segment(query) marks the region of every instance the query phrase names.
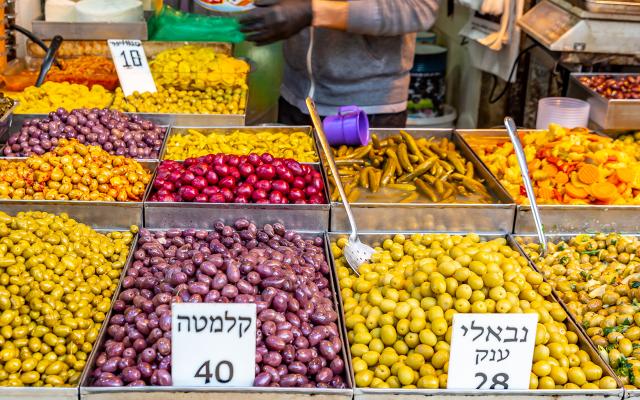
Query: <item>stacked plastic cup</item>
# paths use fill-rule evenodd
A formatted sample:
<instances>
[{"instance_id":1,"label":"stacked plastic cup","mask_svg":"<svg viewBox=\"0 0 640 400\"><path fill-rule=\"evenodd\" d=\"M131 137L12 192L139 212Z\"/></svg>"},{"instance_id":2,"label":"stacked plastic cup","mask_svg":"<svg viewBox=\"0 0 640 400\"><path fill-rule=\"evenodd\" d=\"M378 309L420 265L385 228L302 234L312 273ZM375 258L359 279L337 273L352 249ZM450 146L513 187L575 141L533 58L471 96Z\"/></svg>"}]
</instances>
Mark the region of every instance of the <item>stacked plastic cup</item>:
<instances>
[{"instance_id":1,"label":"stacked plastic cup","mask_svg":"<svg viewBox=\"0 0 640 400\"><path fill-rule=\"evenodd\" d=\"M549 97L540 99L538 105L536 127L538 129L547 129L550 123L554 123L567 128L583 127L587 127L589 120L590 105L586 102L578 99L563 97Z\"/></svg>"}]
</instances>

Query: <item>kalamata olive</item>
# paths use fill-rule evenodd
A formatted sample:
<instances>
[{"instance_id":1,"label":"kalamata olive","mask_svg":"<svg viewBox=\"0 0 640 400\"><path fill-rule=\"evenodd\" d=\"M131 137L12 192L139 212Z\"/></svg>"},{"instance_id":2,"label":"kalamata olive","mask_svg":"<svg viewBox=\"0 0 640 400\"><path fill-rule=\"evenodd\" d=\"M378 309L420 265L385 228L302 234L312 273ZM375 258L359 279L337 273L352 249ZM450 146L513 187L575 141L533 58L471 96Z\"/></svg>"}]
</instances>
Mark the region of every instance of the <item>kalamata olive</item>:
<instances>
[{"instance_id":1,"label":"kalamata olive","mask_svg":"<svg viewBox=\"0 0 640 400\"><path fill-rule=\"evenodd\" d=\"M93 382L94 386L103 387L118 387L123 386L123 380L118 377L112 375L108 376L104 374L100 376Z\"/></svg>"},{"instance_id":2,"label":"kalamata olive","mask_svg":"<svg viewBox=\"0 0 640 400\"><path fill-rule=\"evenodd\" d=\"M159 353L164 356L169 355L171 352L171 343L169 339L163 338L159 338L155 343L156 348L158 352Z\"/></svg>"},{"instance_id":3,"label":"kalamata olive","mask_svg":"<svg viewBox=\"0 0 640 400\"><path fill-rule=\"evenodd\" d=\"M329 383L333 378L333 373L331 369L327 367L322 367L318 373L317 373L315 378L317 382L324 383Z\"/></svg>"},{"instance_id":4,"label":"kalamata olive","mask_svg":"<svg viewBox=\"0 0 640 400\"><path fill-rule=\"evenodd\" d=\"M309 374L313 375L317 374L320 370L320 369L324 367L322 359L318 358L319 357L314 357L307 363L308 371Z\"/></svg>"},{"instance_id":5,"label":"kalamata olive","mask_svg":"<svg viewBox=\"0 0 640 400\"><path fill-rule=\"evenodd\" d=\"M276 367L280 365L282 361L282 357L279 352L271 351L267 353L267 354L263 356L263 360L264 364Z\"/></svg>"},{"instance_id":6,"label":"kalamata olive","mask_svg":"<svg viewBox=\"0 0 640 400\"><path fill-rule=\"evenodd\" d=\"M329 368L330 367L334 375L341 375L344 370L344 362L341 358L337 357L331 361Z\"/></svg>"}]
</instances>

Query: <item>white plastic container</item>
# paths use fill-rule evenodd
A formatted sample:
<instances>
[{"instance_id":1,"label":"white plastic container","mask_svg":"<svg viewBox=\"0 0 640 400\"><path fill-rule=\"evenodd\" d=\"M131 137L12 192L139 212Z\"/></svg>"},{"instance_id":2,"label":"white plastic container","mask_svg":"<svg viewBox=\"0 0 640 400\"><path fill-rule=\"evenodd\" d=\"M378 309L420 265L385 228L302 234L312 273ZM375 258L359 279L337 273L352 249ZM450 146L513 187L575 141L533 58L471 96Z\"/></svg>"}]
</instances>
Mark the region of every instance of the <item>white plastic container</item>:
<instances>
[{"instance_id":1,"label":"white plastic container","mask_svg":"<svg viewBox=\"0 0 640 400\"><path fill-rule=\"evenodd\" d=\"M567 128L584 127L588 127L590 107L589 103L578 99L562 97L551 97L539 99L536 124L536 129L547 129L550 123L554 123Z\"/></svg>"},{"instance_id":2,"label":"white plastic container","mask_svg":"<svg viewBox=\"0 0 640 400\"><path fill-rule=\"evenodd\" d=\"M253 0L193 0L197 5L208 10L219 12L240 12L247 11L254 8Z\"/></svg>"}]
</instances>

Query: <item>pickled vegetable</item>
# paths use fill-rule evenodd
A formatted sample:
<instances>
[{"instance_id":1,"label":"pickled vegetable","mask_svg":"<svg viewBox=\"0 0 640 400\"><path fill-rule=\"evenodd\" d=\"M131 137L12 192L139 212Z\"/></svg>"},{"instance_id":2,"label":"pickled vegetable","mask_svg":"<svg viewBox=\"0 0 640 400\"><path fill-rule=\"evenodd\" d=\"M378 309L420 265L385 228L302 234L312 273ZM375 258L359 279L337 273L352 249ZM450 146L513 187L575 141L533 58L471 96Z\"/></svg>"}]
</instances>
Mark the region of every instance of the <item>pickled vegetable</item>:
<instances>
[{"instance_id":1,"label":"pickled vegetable","mask_svg":"<svg viewBox=\"0 0 640 400\"><path fill-rule=\"evenodd\" d=\"M347 243L346 237L332 244L341 291L356 383L357 387L443 389L447 387L449 355L453 315L457 313L535 313L539 316L530 385L530 389L579 389L616 388L616 382L603 371L580 346L577 334L569 329L565 323L567 316L562 306L549 298L551 288L517 251L508 246L503 238L485 242L476 235L452 236L444 234L415 234L408 237L399 234L376 247L371 262L360 266L360 276L356 277L347 265L342 250Z\"/></svg>"},{"instance_id":2,"label":"pickled vegetable","mask_svg":"<svg viewBox=\"0 0 640 400\"><path fill-rule=\"evenodd\" d=\"M125 97L121 89L116 89L113 108L128 112L220 114L244 114L248 87L246 81L250 66L244 61L216 52L212 47L184 46L179 48L167 50L160 53L150 62L151 71L158 89L156 93L134 93Z\"/></svg>"},{"instance_id":3,"label":"pickled vegetable","mask_svg":"<svg viewBox=\"0 0 640 400\"><path fill-rule=\"evenodd\" d=\"M182 160L213 154L221 153L237 155L242 155L270 153L277 158L291 158L299 162L318 162L313 139L308 133L302 132L289 133L273 131L252 132L239 130L229 133L202 133L194 129L189 129L187 132L173 135L168 139L166 153L164 158L170 160Z\"/></svg>"},{"instance_id":4,"label":"pickled vegetable","mask_svg":"<svg viewBox=\"0 0 640 400\"><path fill-rule=\"evenodd\" d=\"M640 204L640 132L633 135L624 135L614 139L592 133L584 128L566 129L552 124L548 131L532 132L521 137L528 163L530 175L538 203L544 204ZM519 204L529 204L512 144L508 141L497 145L471 144L492 172L500 181Z\"/></svg>"},{"instance_id":5,"label":"pickled vegetable","mask_svg":"<svg viewBox=\"0 0 640 400\"><path fill-rule=\"evenodd\" d=\"M0 198L20 200L79 200L102 201L142 201L147 185L151 179L151 175L138 161L122 156L113 156L96 146L86 146L74 140L60 139L55 149L40 156L32 156L23 161L0 160Z\"/></svg>"},{"instance_id":6,"label":"pickled vegetable","mask_svg":"<svg viewBox=\"0 0 640 400\"><path fill-rule=\"evenodd\" d=\"M14 112L21 114L46 114L61 108L69 109L84 108L104 108L111 105L113 98L113 94L100 85L95 85L90 89L86 86L78 84L71 84L67 82L60 83L56 82L45 82L41 87L37 88L33 86L27 88L21 92L16 92L10 95L20 103Z\"/></svg>"},{"instance_id":7,"label":"pickled vegetable","mask_svg":"<svg viewBox=\"0 0 640 400\"><path fill-rule=\"evenodd\" d=\"M578 235L566 241L550 242L547 256L541 257L539 253L539 246L534 243L525 244L524 249L557 292L560 298L583 327L604 358L612 366L627 388L635 389L640 387L640 302L640 242L639 238L612 234Z\"/></svg>"},{"instance_id":8,"label":"pickled vegetable","mask_svg":"<svg viewBox=\"0 0 640 400\"><path fill-rule=\"evenodd\" d=\"M7 97L2 93L0 93L0 118L2 117L14 106L15 102L14 100L8 97Z\"/></svg>"},{"instance_id":9,"label":"pickled vegetable","mask_svg":"<svg viewBox=\"0 0 640 400\"><path fill-rule=\"evenodd\" d=\"M374 134L370 145L357 148L342 146L334 151L334 156L338 165L340 176L351 202L430 202L434 203L445 202L470 202L489 203L492 199L481 180L477 176L472 165L455 149L455 145L447 139L415 138L402 130L401 133L381 140ZM338 191L334 187L332 191L332 202L340 199Z\"/></svg>"},{"instance_id":10,"label":"pickled vegetable","mask_svg":"<svg viewBox=\"0 0 640 400\"><path fill-rule=\"evenodd\" d=\"M62 65L62 70L54 64L46 75L45 81L58 82L66 82L84 85L91 87L97 83L108 90L113 90L119 85L119 81L114 64L110 58L98 56L82 56L75 58L58 60ZM14 75L9 75L4 77L4 83L7 91L21 91L30 86L34 86L38 77L39 71L34 71L26 70Z\"/></svg>"},{"instance_id":11,"label":"pickled vegetable","mask_svg":"<svg viewBox=\"0 0 640 400\"><path fill-rule=\"evenodd\" d=\"M40 212L19 213L14 218L0 211L0 264L2 268L0 279L0 386L73 386L78 384L81 374L111 305L111 299L116 289L133 240L135 227L129 232L98 233L86 225L77 222L64 214L57 215Z\"/></svg>"}]
</instances>

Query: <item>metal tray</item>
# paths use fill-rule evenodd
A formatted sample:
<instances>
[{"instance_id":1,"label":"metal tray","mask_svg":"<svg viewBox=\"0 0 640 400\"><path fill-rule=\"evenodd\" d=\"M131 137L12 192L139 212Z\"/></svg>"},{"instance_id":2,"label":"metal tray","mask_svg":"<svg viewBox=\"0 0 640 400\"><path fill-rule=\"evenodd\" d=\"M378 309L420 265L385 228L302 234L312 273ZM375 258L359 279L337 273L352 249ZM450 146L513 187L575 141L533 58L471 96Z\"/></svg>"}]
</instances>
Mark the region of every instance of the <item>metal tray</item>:
<instances>
[{"instance_id":1,"label":"metal tray","mask_svg":"<svg viewBox=\"0 0 640 400\"><path fill-rule=\"evenodd\" d=\"M510 236L520 252L526 257L530 265L536 270L541 273L537 266L526 253L523 248L517 240L520 239L527 243L538 243L538 237L535 235L510 235ZM552 288L554 295L558 301L563 307L575 325L580 331L580 336L585 338L588 342L590 346L596 349L596 347L587 334L586 331L582 325L578 323L577 319L573 314L565 303L559 297L555 288ZM576 235L574 234L555 234L551 235L545 235L548 241L567 241ZM625 393L625 398L640 397L640 389L624 389ZM603 359L603 363L607 365L608 372L614 376L618 381L618 378L615 373L607 363L606 364Z\"/></svg>"},{"instance_id":2,"label":"metal tray","mask_svg":"<svg viewBox=\"0 0 640 400\"><path fill-rule=\"evenodd\" d=\"M79 400L79 388L83 378L89 368L87 364L83 370L79 384L73 387L19 387L15 388L9 387L0 387L0 399L15 400L39 400L43 399L52 400ZM138 235L135 236L129 249L126 265L122 270L120 277L121 278L126 270L126 266L129 265L133 257L134 251L137 243ZM115 301L117 292L119 294L122 279L118 283L118 288L114 293L111 299L111 305ZM88 359L93 359L96 352L99 346L94 345ZM108 323L103 323L99 335L100 338L106 329ZM82 220L83 223L93 226L95 221L86 220ZM95 229L96 231L107 232L111 232L115 230ZM107 314L110 315L111 311Z\"/></svg>"},{"instance_id":3,"label":"metal tray","mask_svg":"<svg viewBox=\"0 0 640 400\"><path fill-rule=\"evenodd\" d=\"M586 10L593 13L612 14L617 14L640 15L640 5L638 2L616 1L594 0L596 1L588 0L584 0L583 3Z\"/></svg>"},{"instance_id":4,"label":"metal tray","mask_svg":"<svg viewBox=\"0 0 640 400\"><path fill-rule=\"evenodd\" d=\"M16 114L12 116L12 120L7 129L3 131L2 126L2 121L0 118L0 158L6 157L2 151L4 148L10 136L20 131L26 120L49 118L49 114ZM165 128L166 132L159 153L158 158L153 158L143 159L135 158L139 162L158 161L163 153L169 134L170 135L172 127L172 118L168 115L161 114L159 115L152 115L143 118L152 122L161 128ZM138 115L135 113L124 113L129 116Z\"/></svg>"},{"instance_id":5,"label":"metal tray","mask_svg":"<svg viewBox=\"0 0 640 400\"><path fill-rule=\"evenodd\" d=\"M576 324L572 318L567 320L568 327L578 335L581 348L588 352L593 362L597 364L603 369L603 373L613 377L619 385L619 389L607 390L458 390L436 389L388 389L354 388L354 400L384 400L388 399L407 400L420 400L427 396L435 400L441 399L450 400L474 399L481 397L493 400L501 399L510 400L577 400L588 399L592 400L617 399L622 399L624 392L620 382L611 369L600 357L590 341ZM360 238L364 243L371 244L375 243L380 244L384 239L391 238L394 234L372 233L360 234ZM489 240L504 236L510 246L522 253L521 249L515 242L514 238L510 235L493 235L481 234L480 238ZM332 233L327 235L331 241L346 236L342 234ZM564 306L558 299L554 293L551 294L552 300ZM343 302L340 289L337 293L341 306ZM335 269L335 259L331 251L332 268ZM351 355L349 351L349 361L351 364ZM355 383L355 377L351 378Z\"/></svg>"},{"instance_id":6,"label":"metal tray","mask_svg":"<svg viewBox=\"0 0 640 400\"><path fill-rule=\"evenodd\" d=\"M99 351L94 352L87 363L90 367L85 370L82 378L80 390L80 400L138 400L142 398L148 400L282 400L314 399L319 400L351 400L353 396L353 375L347 349L346 333L336 294L337 280L334 270L330 267L330 279L334 306L339 315L338 326L343 344L343 357L346 373L345 380L349 389L276 388L240 387L227 388L223 387L216 388L202 387L160 387L156 386L142 387L124 387L118 388L90 387L90 374ZM329 242L325 234L324 246L327 262L331 265ZM100 350L106 340L106 333L102 331L95 347ZM243 217L253 220L258 215L247 212ZM309 232L308 237L324 236L322 232ZM208 225L209 229L213 224L212 220ZM119 296L120 286L115 294ZM110 319L111 309L106 319ZM130 266L128 262L125 271Z\"/></svg>"},{"instance_id":7,"label":"metal tray","mask_svg":"<svg viewBox=\"0 0 640 400\"><path fill-rule=\"evenodd\" d=\"M494 199L494 204L452 203L419 203L409 204L387 203L355 203L351 204L358 228L361 232L419 231L423 230L460 232L473 231L492 233L512 233L515 210L515 204L508 194L486 167L473 156L473 152L456 132L451 130L433 129L406 129L413 137L438 138L449 138L465 158L473 163L476 171L485 181L485 185ZM331 231L344 232L350 228L342 202L333 202L331 206ZM382 138L399 133L398 129L375 129L371 131Z\"/></svg>"},{"instance_id":8,"label":"metal tray","mask_svg":"<svg viewBox=\"0 0 640 400\"><path fill-rule=\"evenodd\" d=\"M220 220L230 223L240 218L245 218L249 215L257 225L279 222L283 224L289 229L299 231L321 232L329 229L330 204L252 204L175 202L154 202L147 200L152 192L148 189L144 204L144 215L145 227L155 229L167 227L204 229L210 226L213 221ZM328 198L325 178L324 198ZM321 171L320 165L314 164L315 169Z\"/></svg>"},{"instance_id":9,"label":"metal tray","mask_svg":"<svg viewBox=\"0 0 640 400\"><path fill-rule=\"evenodd\" d=\"M0 210L12 215L24 211L42 211L52 213L66 213L71 217L77 220L82 221L94 228L100 228L112 230L127 229L132 225L143 226L143 202L117 202L95 201L55 200L22 200L0 199ZM154 177L157 162L153 161L141 161ZM19 161L25 158L7 158L11 161ZM145 197L149 192L152 184L148 184L146 190Z\"/></svg>"},{"instance_id":10,"label":"metal tray","mask_svg":"<svg viewBox=\"0 0 640 400\"><path fill-rule=\"evenodd\" d=\"M170 133L166 136L164 148L160 155L160 160L165 160L168 147L169 139L173 136L182 135L188 132L188 130L193 129L197 130L204 135L214 134L229 134L238 131L253 133L264 132L277 132L287 134L292 134L298 132L304 132L314 140L315 154L318 161L312 164L318 164L320 159L317 144L314 138L313 129L309 126L282 126L272 125L250 126L244 126L206 127L202 127L174 124ZM174 160L177 161L184 161L182 160Z\"/></svg>"},{"instance_id":11,"label":"metal tray","mask_svg":"<svg viewBox=\"0 0 640 400\"><path fill-rule=\"evenodd\" d=\"M61 35L67 40L101 40L116 39L147 40L148 36L147 25L146 21L113 23L105 22L55 22L38 19L32 22L32 30L35 35L43 40L50 40L56 35Z\"/></svg>"},{"instance_id":12,"label":"metal tray","mask_svg":"<svg viewBox=\"0 0 640 400\"><path fill-rule=\"evenodd\" d=\"M575 232L579 233L587 231L632 233L640 231L640 219L630 218L632 214L640 211L640 206L628 205L573 205L551 204L538 204L546 233L570 233ZM503 143L510 140L505 130L492 130L461 130L457 132L472 150L475 143L490 144ZM513 232L517 234L530 234L536 232L530 205L516 205L516 218ZM474 151L474 156L480 163L485 164ZM532 131L524 129L524 133Z\"/></svg>"},{"instance_id":13,"label":"metal tray","mask_svg":"<svg viewBox=\"0 0 640 400\"><path fill-rule=\"evenodd\" d=\"M590 88L582 84L579 80L579 77L603 75L619 76L638 75L627 73L572 73L568 91L568 96L584 100L590 104L590 119L600 128L604 130L630 130L640 128L640 100L608 99L602 96Z\"/></svg>"}]
</instances>

